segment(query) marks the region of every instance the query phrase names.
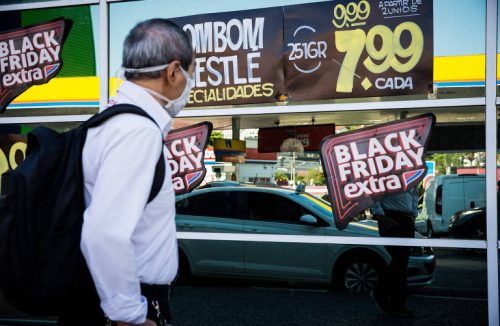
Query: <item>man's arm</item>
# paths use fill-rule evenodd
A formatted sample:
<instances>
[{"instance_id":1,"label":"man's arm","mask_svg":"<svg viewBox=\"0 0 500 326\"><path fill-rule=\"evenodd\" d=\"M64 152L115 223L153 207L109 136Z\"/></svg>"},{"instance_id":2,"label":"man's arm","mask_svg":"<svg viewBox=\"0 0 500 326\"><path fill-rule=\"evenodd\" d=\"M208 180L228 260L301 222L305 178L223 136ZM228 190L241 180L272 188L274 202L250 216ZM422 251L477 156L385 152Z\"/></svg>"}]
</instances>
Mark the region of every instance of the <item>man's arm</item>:
<instances>
[{"instance_id":1,"label":"man's arm","mask_svg":"<svg viewBox=\"0 0 500 326\"><path fill-rule=\"evenodd\" d=\"M135 248L132 237L145 208L150 191L156 164L160 154L162 141L160 131L146 119L138 118L133 119L125 118L113 121L122 123L122 125L114 125L100 130L107 141L99 158L99 167L92 194L92 199L84 214L81 248L88 265L101 300L101 306L108 317L112 320L141 325L146 320L147 306L146 299L141 295L136 263ZM134 127L130 128L131 122Z\"/></svg>"}]
</instances>

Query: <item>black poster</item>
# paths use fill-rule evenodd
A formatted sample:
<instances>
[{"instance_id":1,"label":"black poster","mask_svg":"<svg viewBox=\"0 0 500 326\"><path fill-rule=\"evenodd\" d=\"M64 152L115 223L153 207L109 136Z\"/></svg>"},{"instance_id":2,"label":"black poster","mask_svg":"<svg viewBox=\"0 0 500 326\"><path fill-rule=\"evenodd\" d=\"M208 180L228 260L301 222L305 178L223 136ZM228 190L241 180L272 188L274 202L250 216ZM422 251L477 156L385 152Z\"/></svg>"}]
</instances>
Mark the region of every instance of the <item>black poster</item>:
<instances>
[{"instance_id":1,"label":"black poster","mask_svg":"<svg viewBox=\"0 0 500 326\"><path fill-rule=\"evenodd\" d=\"M427 93L433 82L433 0L378 1L370 0L354 1L340 0L285 7L284 40L286 86L288 95L294 100L305 100L421 94Z\"/></svg>"},{"instance_id":2,"label":"black poster","mask_svg":"<svg viewBox=\"0 0 500 326\"><path fill-rule=\"evenodd\" d=\"M281 7L254 10L230 12L191 16L173 19L191 38L196 55L195 84L190 95L189 106L207 106L275 102L284 91L284 80L282 55L283 35L283 13Z\"/></svg>"}]
</instances>

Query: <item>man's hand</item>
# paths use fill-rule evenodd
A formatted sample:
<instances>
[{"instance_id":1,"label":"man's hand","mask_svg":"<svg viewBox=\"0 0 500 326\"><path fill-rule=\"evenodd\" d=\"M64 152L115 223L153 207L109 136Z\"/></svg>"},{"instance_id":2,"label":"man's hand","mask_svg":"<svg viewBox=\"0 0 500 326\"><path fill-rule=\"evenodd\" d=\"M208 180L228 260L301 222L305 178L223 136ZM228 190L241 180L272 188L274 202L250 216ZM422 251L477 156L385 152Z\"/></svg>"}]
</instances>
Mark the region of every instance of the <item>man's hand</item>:
<instances>
[{"instance_id":1,"label":"man's hand","mask_svg":"<svg viewBox=\"0 0 500 326\"><path fill-rule=\"evenodd\" d=\"M122 322L116 322L117 324L117 326L157 326L157 325L154 321L147 319L146 320L144 323L138 324L134 324Z\"/></svg>"}]
</instances>

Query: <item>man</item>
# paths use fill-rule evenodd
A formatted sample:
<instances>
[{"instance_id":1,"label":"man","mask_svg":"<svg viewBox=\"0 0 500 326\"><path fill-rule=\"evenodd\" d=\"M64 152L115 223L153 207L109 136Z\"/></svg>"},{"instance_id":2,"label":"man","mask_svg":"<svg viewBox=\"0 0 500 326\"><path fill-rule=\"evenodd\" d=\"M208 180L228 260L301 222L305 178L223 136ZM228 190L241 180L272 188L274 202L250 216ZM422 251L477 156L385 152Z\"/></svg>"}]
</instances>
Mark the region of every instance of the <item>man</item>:
<instances>
[{"instance_id":1,"label":"man","mask_svg":"<svg viewBox=\"0 0 500 326\"><path fill-rule=\"evenodd\" d=\"M407 271L410 253L410 247L404 246L385 246L391 257L391 261L387 270L380 275L379 281L377 287L371 294L371 296L378 308L388 313L404 317L414 317L414 312L406 308L407 286ZM396 195L388 196L377 202L371 208L371 213L378 222L379 230L380 237L408 237L413 238L415 231L414 221L418 213L418 193L415 187L405 192Z\"/></svg>"},{"instance_id":2,"label":"man","mask_svg":"<svg viewBox=\"0 0 500 326\"><path fill-rule=\"evenodd\" d=\"M139 106L155 121L133 114L120 114L89 130L82 156L85 187L85 199L86 207L82 232L81 248L96 287L99 299L88 299L83 305L60 318L60 324L94 326L106 324L106 318L119 326L138 325L170 325L170 314L168 304L169 291L178 269L178 253L175 223L175 197L169 164L165 161L166 172L164 182L158 195L148 203L156 165L160 157L163 140L171 128L172 120L187 103L192 83L191 78L194 68L193 51L188 35L173 23L163 19L152 19L138 24L129 33L124 42L123 65L126 79L108 106L125 103Z\"/></svg>"}]
</instances>

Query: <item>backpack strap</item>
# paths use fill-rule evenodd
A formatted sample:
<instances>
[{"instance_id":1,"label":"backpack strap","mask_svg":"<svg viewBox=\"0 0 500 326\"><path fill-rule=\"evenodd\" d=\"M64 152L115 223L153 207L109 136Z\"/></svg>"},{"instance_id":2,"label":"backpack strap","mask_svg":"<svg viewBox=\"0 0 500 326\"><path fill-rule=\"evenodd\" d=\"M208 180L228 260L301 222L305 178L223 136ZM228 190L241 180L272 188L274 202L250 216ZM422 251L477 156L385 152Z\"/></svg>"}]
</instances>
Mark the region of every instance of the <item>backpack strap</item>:
<instances>
[{"instance_id":1,"label":"backpack strap","mask_svg":"<svg viewBox=\"0 0 500 326\"><path fill-rule=\"evenodd\" d=\"M118 114L129 113L139 115L143 117L147 118L154 122L158 127L161 130L160 128L154 119L142 109L140 107L130 104L118 104L108 108L101 112L93 116L82 125L82 127L88 129L99 125L108 119ZM160 191L164 181L165 173L165 163L163 155L163 142L162 147L160 155L155 168L155 172L151 189L149 197L147 203L150 203L156 196Z\"/></svg>"}]
</instances>

